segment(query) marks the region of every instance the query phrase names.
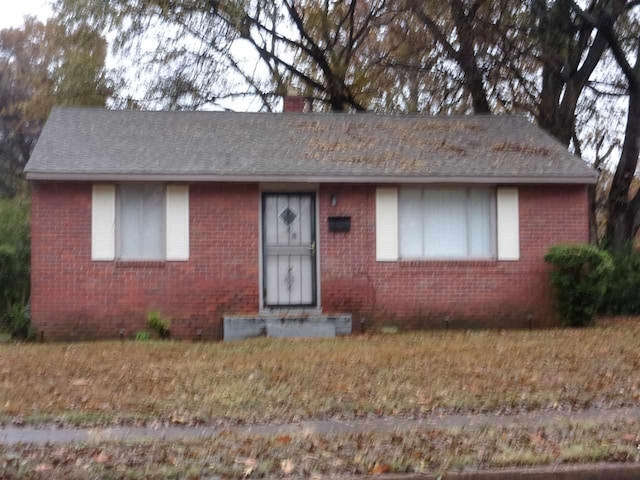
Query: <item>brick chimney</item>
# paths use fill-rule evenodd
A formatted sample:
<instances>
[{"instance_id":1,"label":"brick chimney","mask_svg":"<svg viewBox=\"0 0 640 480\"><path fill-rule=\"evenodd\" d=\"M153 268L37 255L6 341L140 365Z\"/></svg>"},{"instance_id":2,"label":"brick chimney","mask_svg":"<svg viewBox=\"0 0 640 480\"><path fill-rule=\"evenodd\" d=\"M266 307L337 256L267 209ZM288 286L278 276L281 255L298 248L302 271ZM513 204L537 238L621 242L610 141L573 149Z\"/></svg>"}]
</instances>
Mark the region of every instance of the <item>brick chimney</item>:
<instances>
[{"instance_id":1,"label":"brick chimney","mask_svg":"<svg viewBox=\"0 0 640 480\"><path fill-rule=\"evenodd\" d=\"M283 113L301 113L306 111L307 103L306 98L300 94L296 89L290 87L286 93L283 98Z\"/></svg>"}]
</instances>

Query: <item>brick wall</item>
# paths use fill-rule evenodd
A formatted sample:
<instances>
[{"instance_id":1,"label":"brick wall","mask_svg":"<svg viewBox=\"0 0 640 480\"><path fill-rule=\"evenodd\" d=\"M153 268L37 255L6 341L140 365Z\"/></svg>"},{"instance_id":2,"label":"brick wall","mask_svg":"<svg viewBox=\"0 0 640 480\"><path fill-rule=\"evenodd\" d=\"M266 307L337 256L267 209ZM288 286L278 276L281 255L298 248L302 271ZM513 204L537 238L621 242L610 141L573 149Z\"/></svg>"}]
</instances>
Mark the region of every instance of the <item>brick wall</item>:
<instances>
[{"instance_id":1,"label":"brick wall","mask_svg":"<svg viewBox=\"0 0 640 480\"><path fill-rule=\"evenodd\" d=\"M562 242L587 242L588 238L587 189L583 186L535 186L519 188L520 232L520 260L516 262L478 261L461 261L375 262L375 188L371 186L353 186L327 185L320 188L320 236L322 283L322 303L324 311L346 311L354 313L354 330L358 320L364 318L370 324L399 326L405 328L421 327L472 326L503 327L549 326L555 324L548 275L549 270L542 257L551 245ZM328 215L351 216L352 226L350 233L329 233L326 221ZM337 193L338 203L334 208L329 199Z\"/></svg>"},{"instance_id":2,"label":"brick wall","mask_svg":"<svg viewBox=\"0 0 640 480\"><path fill-rule=\"evenodd\" d=\"M91 184L35 182L32 186L32 314L35 327L48 338L83 338L116 337L121 328L128 337L145 326L147 312L154 308L173 318L172 334L178 337L194 337L200 328L206 338L219 338L222 314L250 314L259 311L259 189L257 185L221 184L192 184L190 191L190 261L126 263L91 261ZM584 186L520 187L520 262L375 262L375 186L322 185L319 191L320 216L321 304L326 313L353 312L357 331L360 318L366 318L368 324L395 325L405 328L459 326L546 326L554 324L547 268L542 258L549 246L561 242L585 242L588 238L587 192ZM327 216L350 215L352 226L349 233L328 233ZM338 197L337 206L331 206L330 196L335 193Z\"/></svg>"},{"instance_id":3,"label":"brick wall","mask_svg":"<svg viewBox=\"0 0 640 480\"><path fill-rule=\"evenodd\" d=\"M258 304L258 186L252 185L197 184L190 187L190 260L186 262L154 262L124 263L91 261L91 185L82 183L37 183L32 185L32 312L33 322L38 332L44 332L45 338L80 338L117 337L120 329L128 336L145 327L147 311L156 309L173 318L172 334L178 337L195 337L199 328L206 338L219 338L221 317L225 312L246 313L255 311Z\"/></svg>"}]
</instances>

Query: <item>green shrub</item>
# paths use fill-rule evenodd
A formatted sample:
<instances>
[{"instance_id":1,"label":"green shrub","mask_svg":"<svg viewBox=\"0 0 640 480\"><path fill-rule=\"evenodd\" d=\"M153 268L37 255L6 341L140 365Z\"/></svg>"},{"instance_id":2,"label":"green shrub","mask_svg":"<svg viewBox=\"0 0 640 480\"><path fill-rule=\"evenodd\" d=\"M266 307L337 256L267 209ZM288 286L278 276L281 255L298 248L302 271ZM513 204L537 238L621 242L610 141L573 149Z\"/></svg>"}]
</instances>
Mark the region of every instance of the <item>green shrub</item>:
<instances>
[{"instance_id":1,"label":"green shrub","mask_svg":"<svg viewBox=\"0 0 640 480\"><path fill-rule=\"evenodd\" d=\"M27 306L20 303L16 303L11 308L7 316L7 323L8 331L12 339L27 340L33 340L35 337L35 332L32 327L31 324L29 308Z\"/></svg>"},{"instance_id":2,"label":"green shrub","mask_svg":"<svg viewBox=\"0 0 640 480\"><path fill-rule=\"evenodd\" d=\"M30 240L29 217L29 203L25 198L17 197L12 199L0 199L0 322L4 324L0 326L8 329L11 318L18 315L16 304L21 305L23 309L28 304L30 283Z\"/></svg>"},{"instance_id":3,"label":"green shrub","mask_svg":"<svg viewBox=\"0 0 640 480\"><path fill-rule=\"evenodd\" d=\"M545 260L555 267L551 274L551 282L554 292L558 312L565 325L577 327L590 325L603 302L614 266L613 261L609 253L595 246L589 245L558 245L551 248L545 256Z\"/></svg>"},{"instance_id":4,"label":"green shrub","mask_svg":"<svg viewBox=\"0 0 640 480\"><path fill-rule=\"evenodd\" d=\"M168 338L170 335L170 330L171 320L161 315L160 311L156 310L148 312L147 320L147 324L149 328L158 334L160 338Z\"/></svg>"},{"instance_id":5,"label":"green shrub","mask_svg":"<svg viewBox=\"0 0 640 480\"><path fill-rule=\"evenodd\" d=\"M18 273L19 265L15 248L13 246L5 244L0 244L0 313L4 316L8 313L12 304L19 299L20 293L14 286L13 281Z\"/></svg>"},{"instance_id":6,"label":"green shrub","mask_svg":"<svg viewBox=\"0 0 640 480\"><path fill-rule=\"evenodd\" d=\"M138 341L142 342L149 341L151 338L149 332L145 331L138 331L135 336L135 340Z\"/></svg>"},{"instance_id":7,"label":"green shrub","mask_svg":"<svg viewBox=\"0 0 640 480\"><path fill-rule=\"evenodd\" d=\"M11 282L15 275L17 267L17 257L15 249L13 246L5 244L0 244L0 295L2 299L8 299L12 288Z\"/></svg>"},{"instance_id":8,"label":"green shrub","mask_svg":"<svg viewBox=\"0 0 640 480\"><path fill-rule=\"evenodd\" d=\"M613 256L614 271L608 283L604 302L601 308L602 313L610 315L640 315L640 252L629 249L627 251Z\"/></svg>"}]
</instances>

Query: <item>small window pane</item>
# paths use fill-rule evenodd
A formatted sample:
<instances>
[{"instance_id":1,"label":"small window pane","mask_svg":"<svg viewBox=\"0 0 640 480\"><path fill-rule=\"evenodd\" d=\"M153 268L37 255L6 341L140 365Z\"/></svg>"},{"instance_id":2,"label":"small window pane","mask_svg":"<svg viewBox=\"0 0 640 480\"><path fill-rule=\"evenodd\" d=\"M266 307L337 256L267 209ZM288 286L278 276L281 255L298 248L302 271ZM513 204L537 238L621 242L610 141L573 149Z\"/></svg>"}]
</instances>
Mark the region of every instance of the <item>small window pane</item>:
<instances>
[{"instance_id":1,"label":"small window pane","mask_svg":"<svg viewBox=\"0 0 640 480\"><path fill-rule=\"evenodd\" d=\"M164 218L164 189L162 185L123 185L120 189L120 213L119 230L120 258L131 260L158 260L164 258L164 240L163 236Z\"/></svg>"}]
</instances>

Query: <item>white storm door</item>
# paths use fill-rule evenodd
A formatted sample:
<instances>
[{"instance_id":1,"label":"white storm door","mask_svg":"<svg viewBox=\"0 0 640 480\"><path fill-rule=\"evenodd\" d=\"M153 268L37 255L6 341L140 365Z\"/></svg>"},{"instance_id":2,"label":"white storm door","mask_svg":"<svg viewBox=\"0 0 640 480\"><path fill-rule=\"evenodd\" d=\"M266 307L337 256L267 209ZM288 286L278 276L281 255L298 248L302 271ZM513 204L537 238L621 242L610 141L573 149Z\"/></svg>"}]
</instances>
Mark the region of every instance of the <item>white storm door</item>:
<instances>
[{"instance_id":1,"label":"white storm door","mask_svg":"<svg viewBox=\"0 0 640 480\"><path fill-rule=\"evenodd\" d=\"M315 306L317 302L316 279L315 193L264 193L262 201L263 229L263 304L268 307L294 307Z\"/></svg>"}]
</instances>

